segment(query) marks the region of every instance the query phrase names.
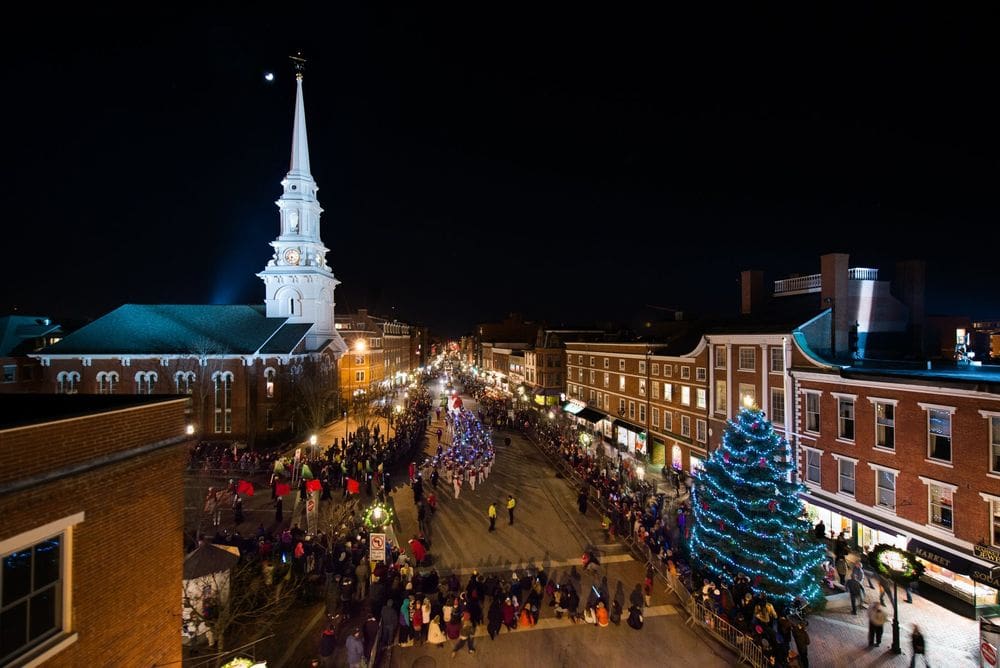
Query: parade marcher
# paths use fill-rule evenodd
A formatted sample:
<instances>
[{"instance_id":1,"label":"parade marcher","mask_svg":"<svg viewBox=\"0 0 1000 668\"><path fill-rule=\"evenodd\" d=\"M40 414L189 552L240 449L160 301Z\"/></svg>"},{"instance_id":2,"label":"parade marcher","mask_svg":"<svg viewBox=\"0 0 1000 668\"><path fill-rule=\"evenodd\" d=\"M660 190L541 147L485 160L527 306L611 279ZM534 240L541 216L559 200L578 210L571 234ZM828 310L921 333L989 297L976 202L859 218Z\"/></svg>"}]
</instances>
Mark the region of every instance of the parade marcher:
<instances>
[{"instance_id":1,"label":"parade marcher","mask_svg":"<svg viewBox=\"0 0 1000 668\"><path fill-rule=\"evenodd\" d=\"M281 496L278 496L274 502L275 512L275 523L280 526L283 522L283 501Z\"/></svg>"}]
</instances>

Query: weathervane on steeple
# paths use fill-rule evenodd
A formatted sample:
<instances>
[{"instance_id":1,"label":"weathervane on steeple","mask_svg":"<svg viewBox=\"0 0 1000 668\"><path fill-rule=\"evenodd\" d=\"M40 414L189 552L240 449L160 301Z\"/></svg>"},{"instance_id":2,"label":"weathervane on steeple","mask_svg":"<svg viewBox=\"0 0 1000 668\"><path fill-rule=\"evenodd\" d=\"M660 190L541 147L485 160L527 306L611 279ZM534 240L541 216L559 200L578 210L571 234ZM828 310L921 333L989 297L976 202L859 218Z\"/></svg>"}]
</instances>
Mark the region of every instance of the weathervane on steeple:
<instances>
[{"instance_id":1,"label":"weathervane on steeple","mask_svg":"<svg viewBox=\"0 0 1000 668\"><path fill-rule=\"evenodd\" d=\"M306 60L302 51L303 50L297 50L294 56L288 56L292 63L296 73L296 79L301 80L303 76Z\"/></svg>"}]
</instances>

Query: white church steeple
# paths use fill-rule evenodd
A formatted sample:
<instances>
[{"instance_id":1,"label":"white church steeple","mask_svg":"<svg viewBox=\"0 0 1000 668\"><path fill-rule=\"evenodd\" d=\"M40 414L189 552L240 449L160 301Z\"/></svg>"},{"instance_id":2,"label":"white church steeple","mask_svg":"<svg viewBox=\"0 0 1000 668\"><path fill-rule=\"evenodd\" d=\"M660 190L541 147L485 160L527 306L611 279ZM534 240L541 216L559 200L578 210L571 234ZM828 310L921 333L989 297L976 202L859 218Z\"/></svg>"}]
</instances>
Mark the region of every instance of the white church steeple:
<instances>
[{"instance_id":1,"label":"white church steeple","mask_svg":"<svg viewBox=\"0 0 1000 668\"><path fill-rule=\"evenodd\" d=\"M280 212L280 235L270 243L274 252L265 269L257 275L265 282L265 304L268 317L288 317L290 322L313 324L306 338L309 350L317 350L330 344L340 353L346 348L334 325L334 289L338 283L326 261L327 250L320 236L320 216L322 211L316 195L318 189L310 171L303 91L303 74L305 61L300 52L291 58L296 69L296 99L290 168L282 182L283 194L276 203Z\"/></svg>"}]
</instances>

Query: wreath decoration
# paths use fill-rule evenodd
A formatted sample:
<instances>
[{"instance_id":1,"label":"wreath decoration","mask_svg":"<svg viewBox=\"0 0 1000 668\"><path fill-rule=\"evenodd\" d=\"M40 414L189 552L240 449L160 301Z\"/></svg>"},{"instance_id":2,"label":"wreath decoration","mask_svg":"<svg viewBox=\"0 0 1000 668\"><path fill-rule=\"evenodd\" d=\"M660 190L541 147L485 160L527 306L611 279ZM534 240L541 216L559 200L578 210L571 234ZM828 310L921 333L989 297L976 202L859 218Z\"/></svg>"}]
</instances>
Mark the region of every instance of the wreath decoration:
<instances>
[{"instance_id":1,"label":"wreath decoration","mask_svg":"<svg viewBox=\"0 0 1000 668\"><path fill-rule=\"evenodd\" d=\"M873 547L869 555L870 566L880 574L900 584L907 584L916 580L922 575L925 569L924 565L918 561L913 553L882 543Z\"/></svg>"},{"instance_id":2,"label":"wreath decoration","mask_svg":"<svg viewBox=\"0 0 1000 668\"><path fill-rule=\"evenodd\" d=\"M370 530L378 529L393 522L393 511L387 506L380 503L375 503L367 508L363 516L363 521L366 527Z\"/></svg>"}]
</instances>

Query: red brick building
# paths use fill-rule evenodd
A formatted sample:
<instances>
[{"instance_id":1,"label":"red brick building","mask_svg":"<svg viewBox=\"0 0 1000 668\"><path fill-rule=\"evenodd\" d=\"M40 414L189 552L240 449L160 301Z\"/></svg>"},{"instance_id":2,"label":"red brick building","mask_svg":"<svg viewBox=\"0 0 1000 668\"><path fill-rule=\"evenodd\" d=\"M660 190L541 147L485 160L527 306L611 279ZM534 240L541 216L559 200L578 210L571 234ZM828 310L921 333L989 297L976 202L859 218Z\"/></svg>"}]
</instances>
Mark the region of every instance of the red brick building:
<instances>
[{"instance_id":1,"label":"red brick building","mask_svg":"<svg viewBox=\"0 0 1000 668\"><path fill-rule=\"evenodd\" d=\"M180 613L183 554L179 537L183 530L183 470L189 443L185 434L187 398L132 396L65 396L20 394L0 396L0 544L3 634L0 664L16 666L141 666L179 664L181 659Z\"/></svg>"}]
</instances>

